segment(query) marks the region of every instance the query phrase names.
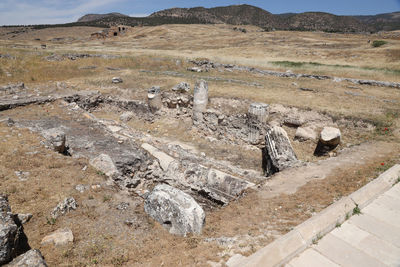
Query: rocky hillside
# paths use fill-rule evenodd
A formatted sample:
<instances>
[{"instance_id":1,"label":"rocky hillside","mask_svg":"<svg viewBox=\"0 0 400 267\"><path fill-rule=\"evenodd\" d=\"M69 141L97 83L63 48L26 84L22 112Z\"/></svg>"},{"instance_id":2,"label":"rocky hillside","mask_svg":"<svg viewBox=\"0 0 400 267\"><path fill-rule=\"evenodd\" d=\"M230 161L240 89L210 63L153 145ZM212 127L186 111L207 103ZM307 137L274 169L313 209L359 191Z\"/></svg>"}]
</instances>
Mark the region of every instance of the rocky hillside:
<instances>
[{"instance_id":1,"label":"rocky hillside","mask_svg":"<svg viewBox=\"0 0 400 267\"><path fill-rule=\"evenodd\" d=\"M284 24L281 18L266 11L260 8L248 5L231 5L233 6L209 8L209 9L201 7L193 8L174 8L161 11L152 14L148 17L154 18L167 17L183 18L198 19L206 23L224 23L238 25L255 25L263 27L284 28Z\"/></svg>"},{"instance_id":2,"label":"rocky hillside","mask_svg":"<svg viewBox=\"0 0 400 267\"><path fill-rule=\"evenodd\" d=\"M201 8L174 8L161 11L152 14L148 17L154 17L197 18L207 23L224 23L238 25L246 25L246 24L259 26L268 29L291 30L305 30L309 31L318 30L332 32L359 32L372 30L372 28L366 24L353 17L345 16L337 16L332 14L319 12L309 12L297 14L295 13L288 13L280 15L275 15L260 8L248 5L233 5L233 6L210 8L211 9Z\"/></svg>"},{"instance_id":3,"label":"rocky hillside","mask_svg":"<svg viewBox=\"0 0 400 267\"><path fill-rule=\"evenodd\" d=\"M377 31L381 30L390 31L395 30L399 30L400 28L400 12L394 12L392 13L388 13L380 14L373 16L355 16L355 19L356 18L362 22L373 26Z\"/></svg>"},{"instance_id":4,"label":"rocky hillside","mask_svg":"<svg viewBox=\"0 0 400 267\"><path fill-rule=\"evenodd\" d=\"M115 13L101 14L88 14L83 16L76 21L79 22L87 22L99 20L109 17L130 17L126 15L120 13L114 12Z\"/></svg>"},{"instance_id":5,"label":"rocky hillside","mask_svg":"<svg viewBox=\"0 0 400 267\"><path fill-rule=\"evenodd\" d=\"M285 20L286 24L286 28L293 30L300 30L313 31L317 30L329 32L359 32L372 31L374 27L372 27L366 23L364 23L353 17L347 16L337 16L332 14L320 12L307 12L305 13L295 14L287 17Z\"/></svg>"},{"instance_id":6,"label":"rocky hillside","mask_svg":"<svg viewBox=\"0 0 400 267\"><path fill-rule=\"evenodd\" d=\"M400 12L394 13L382 14L374 16L339 16L327 13L317 12L274 14L260 8L253 6L244 4L221 7L209 8L200 7L190 8L176 8L168 9L156 12L147 17L137 18L124 15L119 13L99 14L89 14L82 17L75 23L64 24L61 26L111 26L121 24L131 26L143 25L150 26L165 24L219 24L223 23L237 25L253 25L261 27L267 30L288 30L311 31L342 32L373 32L383 30L396 30L400 29ZM61 25L40 25L47 27L55 27Z\"/></svg>"}]
</instances>

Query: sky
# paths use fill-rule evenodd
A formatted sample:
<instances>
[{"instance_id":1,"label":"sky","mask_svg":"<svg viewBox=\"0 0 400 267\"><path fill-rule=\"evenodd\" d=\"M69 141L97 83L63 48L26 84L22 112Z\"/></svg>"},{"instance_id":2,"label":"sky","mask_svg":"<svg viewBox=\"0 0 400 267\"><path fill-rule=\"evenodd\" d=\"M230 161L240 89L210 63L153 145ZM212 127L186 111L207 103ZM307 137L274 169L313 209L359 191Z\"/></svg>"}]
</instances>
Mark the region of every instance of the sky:
<instances>
[{"instance_id":1,"label":"sky","mask_svg":"<svg viewBox=\"0 0 400 267\"><path fill-rule=\"evenodd\" d=\"M255 0L251 1L213 0L198 1L190 0L0 0L0 25L19 25L42 24L51 24L73 22L83 15L90 13L103 13L118 12L132 16L146 16L152 13L163 9L175 7L194 7L199 6L210 7L243 4L247 4L257 6L275 14L293 12L319 11L332 13L338 15L368 15L400 11L400 0L273 0Z\"/></svg>"}]
</instances>

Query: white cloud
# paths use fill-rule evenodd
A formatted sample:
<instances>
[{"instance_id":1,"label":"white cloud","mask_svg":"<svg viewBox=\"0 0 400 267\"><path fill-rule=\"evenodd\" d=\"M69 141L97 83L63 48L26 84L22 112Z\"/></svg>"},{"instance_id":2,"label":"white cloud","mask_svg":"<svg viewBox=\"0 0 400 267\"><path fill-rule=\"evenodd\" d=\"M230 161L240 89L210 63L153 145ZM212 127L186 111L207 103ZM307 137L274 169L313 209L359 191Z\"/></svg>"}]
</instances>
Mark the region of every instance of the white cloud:
<instances>
[{"instance_id":1,"label":"white cloud","mask_svg":"<svg viewBox=\"0 0 400 267\"><path fill-rule=\"evenodd\" d=\"M0 25L33 24L47 24L71 22L76 21L79 17L88 13L97 12L101 12L101 8L109 6L111 9L114 4L119 4L128 0L89 0L85 1L81 0L21 0L17 2L16 0L3 0L0 4Z\"/></svg>"}]
</instances>

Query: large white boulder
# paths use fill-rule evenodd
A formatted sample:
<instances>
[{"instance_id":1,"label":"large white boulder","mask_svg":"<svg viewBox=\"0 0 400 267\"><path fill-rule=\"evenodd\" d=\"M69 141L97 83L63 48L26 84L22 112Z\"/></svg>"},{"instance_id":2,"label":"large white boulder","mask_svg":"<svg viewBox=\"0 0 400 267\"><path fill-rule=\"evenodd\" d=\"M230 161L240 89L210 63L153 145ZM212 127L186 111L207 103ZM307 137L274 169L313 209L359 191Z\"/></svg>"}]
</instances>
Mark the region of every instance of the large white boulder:
<instances>
[{"instance_id":1,"label":"large white boulder","mask_svg":"<svg viewBox=\"0 0 400 267\"><path fill-rule=\"evenodd\" d=\"M189 195L180 190L165 184L161 184L156 186L146 199L144 208L146 213L161 224L164 228L168 229L170 233L178 235L185 236L190 233L200 234L205 221L205 215L204 211L194 199Z\"/></svg>"}]
</instances>

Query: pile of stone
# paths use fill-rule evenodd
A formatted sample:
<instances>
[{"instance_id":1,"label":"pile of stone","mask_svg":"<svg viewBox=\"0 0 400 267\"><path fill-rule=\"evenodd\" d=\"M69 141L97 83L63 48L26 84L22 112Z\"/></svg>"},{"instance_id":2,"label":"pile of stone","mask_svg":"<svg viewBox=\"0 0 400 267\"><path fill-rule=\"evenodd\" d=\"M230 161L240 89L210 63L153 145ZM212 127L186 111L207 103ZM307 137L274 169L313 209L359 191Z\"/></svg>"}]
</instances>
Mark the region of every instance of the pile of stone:
<instances>
[{"instance_id":1,"label":"pile of stone","mask_svg":"<svg viewBox=\"0 0 400 267\"><path fill-rule=\"evenodd\" d=\"M74 53L71 53L67 54L59 55L55 54L51 54L51 55L44 58L45 60L50 61L62 61L65 59L74 60L88 58L93 58L91 57L106 59L114 59L119 58L121 57L117 55L97 54L92 54L80 53L82 54ZM45 48L46 48L45 44L44 47Z\"/></svg>"},{"instance_id":2,"label":"pile of stone","mask_svg":"<svg viewBox=\"0 0 400 267\"><path fill-rule=\"evenodd\" d=\"M182 82L172 88L172 91L179 93L188 93L190 90L190 86L189 84L185 82Z\"/></svg>"},{"instance_id":3,"label":"pile of stone","mask_svg":"<svg viewBox=\"0 0 400 267\"><path fill-rule=\"evenodd\" d=\"M62 215L66 214L73 210L76 210L77 206L78 206L74 198L73 197L69 197L67 198L66 198L55 207L51 213L52 218L56 219L57 218Z\"/></svg>"}]
</instances>

